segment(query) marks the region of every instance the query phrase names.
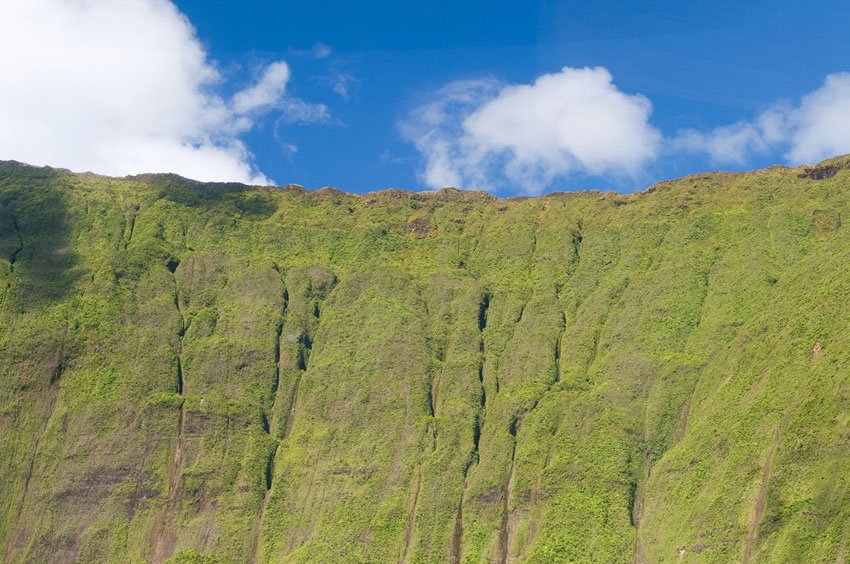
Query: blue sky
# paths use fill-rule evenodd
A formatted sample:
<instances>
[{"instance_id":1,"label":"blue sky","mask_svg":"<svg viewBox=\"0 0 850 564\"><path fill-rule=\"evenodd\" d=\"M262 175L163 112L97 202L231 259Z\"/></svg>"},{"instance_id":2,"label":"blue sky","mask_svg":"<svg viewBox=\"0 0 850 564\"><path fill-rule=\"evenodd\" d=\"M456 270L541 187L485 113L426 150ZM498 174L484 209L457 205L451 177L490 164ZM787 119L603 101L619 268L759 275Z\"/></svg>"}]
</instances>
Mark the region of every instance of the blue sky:
<instances>
[{"instance_id":1,"label":"blue sky","mask_svg":"<svg viewBox=\"0 0 850 564\"><path fill-rule=\"evenodd\" d=\"M842 2L650 2L253 2L137 0L109 1L9 0L1 19L19 23L21 38L6 38L4 67L27 64L26 79L0 86L0 123L9 123L0 134L0 157L111 174L172 170L196 178L303 184L310 189L330 185L353 193L392 187L427 189L448 185L487 189L504 196L592 188L626 191L640 190L658 180L706 170L744 170L773 164L806 162L850 151L850 75L849 4ZM67 71L71 77L91 75L65 99L40 99L57 75ZM46 46L31 39L50 36L50 25L71 31ZM21 140L20 131L42 132ZM99 37L106 25L116 32ZM31 60L18 56L29 48Z\"/></svg>"}]
</instances>

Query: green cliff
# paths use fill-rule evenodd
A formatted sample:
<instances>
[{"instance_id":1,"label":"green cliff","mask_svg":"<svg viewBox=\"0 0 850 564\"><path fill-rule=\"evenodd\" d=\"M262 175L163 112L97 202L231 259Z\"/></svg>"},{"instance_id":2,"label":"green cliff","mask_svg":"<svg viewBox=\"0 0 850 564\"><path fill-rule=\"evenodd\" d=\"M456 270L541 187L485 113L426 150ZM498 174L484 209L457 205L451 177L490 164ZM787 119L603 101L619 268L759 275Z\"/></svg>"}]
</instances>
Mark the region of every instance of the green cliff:
<instances>
[{"instance_id":1,"label":"green cliff","mask_svg":"<svg viewBox=\"0 0 850 564\"><path fill-rule=\"evenodd\" d=\"M850 273L850 159L838 158L814 167L700 175L662 183L640 194L572 193L502 200L482 193L382 191L365 195L194 182L164 174L115 179L0 162L0 554L4 562L606 562L844 562L850 547Z\"/></svg>"}]
</instances>

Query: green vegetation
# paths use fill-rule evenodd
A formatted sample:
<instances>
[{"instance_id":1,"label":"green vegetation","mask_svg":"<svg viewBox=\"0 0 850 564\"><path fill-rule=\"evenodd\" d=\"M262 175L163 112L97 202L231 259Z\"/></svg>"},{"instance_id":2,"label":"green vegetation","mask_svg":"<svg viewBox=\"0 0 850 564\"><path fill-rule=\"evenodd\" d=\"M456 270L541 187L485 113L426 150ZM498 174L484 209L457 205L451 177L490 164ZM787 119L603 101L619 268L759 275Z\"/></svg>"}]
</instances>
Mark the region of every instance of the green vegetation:
<instances>
[{"instance_id":1,"label":"green vegetation","mask_svg":"<svg viewBox=\"0 0 850 564\"><path fill-rule=\"evenodd\" d=\"M453 190L419 194L391 190L359 196L334 191L196 183L167 174L115 179L0 162L0 552L4 562L464 562L844 562L850 541L850 304L850 232L841 224L850 214L850 157L803 169L778 167L746 174L706 174L663 183L641 194L574 193L505 200Z\"/></svg>"}]
</instances>

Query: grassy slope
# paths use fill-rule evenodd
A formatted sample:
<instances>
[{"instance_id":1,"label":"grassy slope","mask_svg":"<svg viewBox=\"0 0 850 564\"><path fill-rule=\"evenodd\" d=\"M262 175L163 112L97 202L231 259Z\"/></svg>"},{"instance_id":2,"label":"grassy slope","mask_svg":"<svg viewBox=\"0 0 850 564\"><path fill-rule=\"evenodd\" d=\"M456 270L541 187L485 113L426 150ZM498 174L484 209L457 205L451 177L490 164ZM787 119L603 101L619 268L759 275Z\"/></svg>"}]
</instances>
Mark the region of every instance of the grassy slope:
<instances>
[{"instance_id":1,"label":"grassy slope","mask_svg":"<svg viewBox=\"0 0 850 564\"><path fill-rule=\"evenodd\" d=\"M798 169L775 168L752 173L700 175L666 183L638 196L584 193L502 201L479 193L412 194L394 191L355 196L334 192L197 184L167 175L120 180L6 163L0 165L0 546L4 562L79 561L365 562L772 561L843 562L850 535L850 341L842 321L850 316L850 236L842 224L850 206L850 169L817 181Z\"/></svg>"}]
</instances>

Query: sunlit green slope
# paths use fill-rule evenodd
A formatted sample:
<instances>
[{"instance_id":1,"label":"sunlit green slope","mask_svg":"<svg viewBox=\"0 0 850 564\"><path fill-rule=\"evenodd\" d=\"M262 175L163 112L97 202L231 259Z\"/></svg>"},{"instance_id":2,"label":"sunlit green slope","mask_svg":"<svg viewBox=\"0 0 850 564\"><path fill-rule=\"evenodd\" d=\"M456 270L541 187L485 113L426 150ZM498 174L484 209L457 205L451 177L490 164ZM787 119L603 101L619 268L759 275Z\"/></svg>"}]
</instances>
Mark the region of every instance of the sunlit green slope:
<instances>
[{"instance_id":1,"label":"sunlit green slope","mask_svg":"<svg viewBox=\"0 0 850 564\"><path fill-rule=\"evenodd\" d=\"M809 168L692 176L628 196L590 192L504 200L452 190L423 194L389 191L356 196L337 191L200 184L163 174L117 179L0 163L0 554L4 562L551 562L843 562L850 547L850 256L850 159L840 158Z\"/></svg>"}]
</instances>

